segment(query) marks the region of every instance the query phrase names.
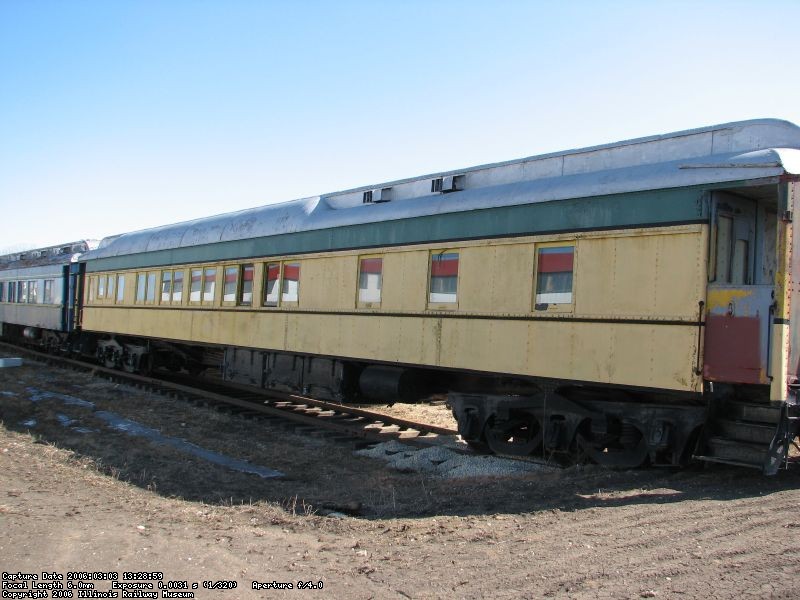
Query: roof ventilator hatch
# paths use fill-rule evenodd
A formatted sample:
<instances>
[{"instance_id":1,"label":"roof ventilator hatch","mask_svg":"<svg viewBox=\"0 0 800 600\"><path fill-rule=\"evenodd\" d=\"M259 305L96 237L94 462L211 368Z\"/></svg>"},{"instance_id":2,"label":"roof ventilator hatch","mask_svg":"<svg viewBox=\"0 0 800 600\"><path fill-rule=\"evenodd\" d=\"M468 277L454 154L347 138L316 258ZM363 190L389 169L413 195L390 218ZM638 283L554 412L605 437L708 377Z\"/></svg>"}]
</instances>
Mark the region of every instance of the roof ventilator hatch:
<instances>
[{"instance_id":1,"label":"roof ventilator hatch","mask_svg":"<svg viewBox=\"0 0 800 600\"><path fill-rule=\"evenodd\" d=\"M389 202L391 200L391 195L392 187L386 187L379 189L364 191L362 197L362 204Z\"/></svg>"},{"instance_id":2,"label":"roof ventilator hatch","mask_svg":"<svg viewBox=\"0 0 800 600\"><path fill-rule=\"evenodd\" d=\"M447 193L464 190L464 183L465 175L450 175L431 179L431 193Z\"/></svg>"}]
</instances>

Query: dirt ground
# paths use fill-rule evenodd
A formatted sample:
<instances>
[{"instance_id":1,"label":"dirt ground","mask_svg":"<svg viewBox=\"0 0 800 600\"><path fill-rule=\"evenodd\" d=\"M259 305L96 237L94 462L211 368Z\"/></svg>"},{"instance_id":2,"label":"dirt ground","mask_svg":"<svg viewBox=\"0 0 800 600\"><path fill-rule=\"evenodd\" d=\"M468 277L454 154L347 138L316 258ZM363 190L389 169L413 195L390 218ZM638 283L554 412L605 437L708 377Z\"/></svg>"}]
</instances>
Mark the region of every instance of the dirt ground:
<instances>
[{"instance_id":1,"label":"dirt ground","mask_svg":"<svg viewBox=\"0 0 800 600\"><path fill-rule=\"evenodd\" d=\"M87 571L160 571L166 580L196 583L195 598L270 598L305 594L334 598L740 598L795 598L800 584L800 472L793 471L768 479L753 471L723 467L615 472L589 467L491 478L452 480L387 470L383 462L353 455L354 444L321 437L271 421L247 420L63 370L27 362L24 367L0 369L0 570L12 573ZM160 432L164 440L184 439L203 449L282 472L285 476L271 479L219 465L171 446L114 429L101 416L110 412ZM292 582L294 590L252 590L253 582ZM203 581L235 580L236 589L206 590ZM297 590L298 582L323 582L322 590ZM332 510L352 513L347 517L322 516ZM110 589L108 582L95 582L97 591Z\"/></svg>"}]
</instances>

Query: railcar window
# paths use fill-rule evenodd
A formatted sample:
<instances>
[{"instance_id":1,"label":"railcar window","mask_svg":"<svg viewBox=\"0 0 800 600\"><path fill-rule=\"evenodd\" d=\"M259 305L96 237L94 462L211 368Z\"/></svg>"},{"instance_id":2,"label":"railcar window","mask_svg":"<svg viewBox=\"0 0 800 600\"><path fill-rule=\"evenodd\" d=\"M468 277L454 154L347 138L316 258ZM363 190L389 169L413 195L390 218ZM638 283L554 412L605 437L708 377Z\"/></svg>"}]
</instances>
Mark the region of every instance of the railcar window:
<instances>
[{"instance_id":1,"label":"railcar window","mask_svg":"<svg viewBox=\"0 0 800 600\"><path fill-rule=\"evenodd\" d=\"M269 306L273 307L278 306L279 296L280 263L268 263L266 267L265 285L264 292L264 306Z\"/></svg>"},{"instance_id":2,"label":"railcar window","mask_svg":"<svg viewBox=\"0 0 800 600\"><path fill-rule=\"evenodd\" d=\"M116 298L116 303L122 303L124 299L125 276L122 274L117 275Z\"/></svg>"},{"instance_id":3,"label":"railcar window","mask_svg":"<svg viewBox=\"0 0 800 600\"><path fill-rule=\"evenodd\" d=\"M172 271L162 271L161 292L161 303L169 303L171 299L172 295Z\"/></svg>"},{"instance_id":4,"label":"railcar window","mask_svg":"<svg viewBox=\"0 0 800 600\"><path fill-rule=\"evenodd\" d=\"M253 288L254 268L254 264L245 264L241 266L241 278L242 282L238 302L241 305L251 306L252 302Z\"/></svg>"},{"instance_id":5,"label":"railcar window","mask_svg":"<svg viewBox=\"0 0 800 600\"><path fill-rule=\"evenodd\" d=\"M381 303L382 275L382 258L361 258L359 268L359 284L358 301L364 303Z\"/></svg>"},{"instance_id":6,"label":"railcar window","mask_svg":"<svg viewBox=\"0 0 800 600\"><path fill-rule=\"evenodd\" d=\"M38 281L29 281L28 284L29 288L29 292L28 296L29 298L29 303L38 303Z\"/></svg>"},{"instance_id":7,"label":"railcar window","mask_svg":"<svg viewBox=\"0 0 800 600\"><path fill-rule=\"evenodd\" d=\"M53 304L53 286L54 280L44 280L43 304Z\"/></svg>"},{"instance_id":8,"label":"railcar window","mask_svg":"<svg viewBox=\"0 0 800 600\"><path fill-rule=\"evenodd\" d=\"M6 286L5 282L0 282L0 302L4 302L5 300L5 290Z\"/></svg>"},{"instance_id":9,"label":"railcar window","mask_svg":"<svg viewBox=\"0 0 800 600\"><path fill-rule=\"evenodd\" d=\"M112 274L108 276L106 294L106 298L112 299L114 296L115 283L116 275Z\"/></svg>"},{"instance_id":10,"label":"railcar window","mask_svg":"<svg viewBox=\"0 0 800 600\"><path fill-rule=\"evenodd\" d=\"M151 303L155 302L156 291L157 273L155 272L147 272L146 295L146 302Z\"/></svg>"},{"instance_id":11,"label":"railcar window","mask_svg":"<svg viewBox=\"0 0 800 600\"><path fill-rule=\"evenodd\" d=\"M21 303L28 303L28 289L27 282L20 281L19 284L18 289L21 290L18 296Z\"/></svg>"},{"instance_id":12,"label":"railcar window","mask_svg":"<svg viewBox=\"0 0 800 600\"><path fill-rule=\"evenodd\" d=\"M235 302L238 283L238 268L234 266L229 266L224 268L223 297L223 302Z\"/></svg>"},{"instance_id":13,"label":"railcar window","mask_svg":"<svg viewBox=\"0 0 800 600\"><path fill-rule=\"evenodd\" d=\"M202 270L198 269L192 269L190 277L190 302L199 302L201 299L202 277Z\"/></svg>"},{"instance_id":14,"label":"railcar window","mask_svg":"<svg viewBox=\"0 0 800 600\"><path fill-rule=\"evenodd\" d=\"M574 246L558 246L552 247L539 248L537 256L537 277L535 301L536 309L546 309L549 304L572 304L574 256Z\"/></svg>"},{"instance_id":15,"label":"railcar window","mask_svg":"<svg viewBox=\"0 0 800 600\"><path fill-rule=\"evenodd\" d=\"M283 275L281 301L294 303L298 302L299 294L300 263L285 263L283 267Z\"/></svg>"},{"instance_id":16,"label":"railcar window","mask_svg":"<svg viewBox=\"0 0 800 600\"><path fill-rule=\"evenodd\" d=\"M715 267L716 279L717 283L731 283L731 257L733 230L733 218L725 215L719 215L717 222L717 236L716 263Z\"/></svg>"},{"instance_id":17,"label":"railcar window","mask_svg":"<svg viewBox=\"0 0 800 600\"><path fill-rule=\"evenodd\" d=\"M146 275L143 273L137 273L136 278L136 303L142 303L145 301L146 281Z\"/></svg>"},{"instance_id":18,"label":"railcar window","mask_svg":"<svg viewBox=\"0 0 800 600\"><path fill-rule=\"evenodd\" d=\"M174 271L173 282L172 303L180 303L182 300L183 283L184 275L184 271Z\"/></svg>"},{"instance_id":19,"label":"railcar window","mask_svg":"<svg viewBox=\"0 0 800 600\"><path fill-rule=\"evenodd\" d=\"M98 279L97 295L98 299L100 298L104 298L105 294L106 276L100 276Z\"/></svg>"},{"instance_id":20,"label":"railcar window","mask_svg":"<svg viewBox=\"0 0 800 600\"><path fill-rule=\"evenodd\" d=\"M203 302L212 302L214 299L216 284L217 268L206 268L204 271L203 294Z\"/></svg>"},{"instance_id":21,"label":"railcar window","mask_svg":"<svg viewBox=\"0 0 800 600\"><path fill-rule=\"evenodd\" d=\"M430 274L430 280L429 303L457 303L457 288L458 278L459 256L458 252L442 252L440 253L431 255Z\"/></svg>"}]
</instances>

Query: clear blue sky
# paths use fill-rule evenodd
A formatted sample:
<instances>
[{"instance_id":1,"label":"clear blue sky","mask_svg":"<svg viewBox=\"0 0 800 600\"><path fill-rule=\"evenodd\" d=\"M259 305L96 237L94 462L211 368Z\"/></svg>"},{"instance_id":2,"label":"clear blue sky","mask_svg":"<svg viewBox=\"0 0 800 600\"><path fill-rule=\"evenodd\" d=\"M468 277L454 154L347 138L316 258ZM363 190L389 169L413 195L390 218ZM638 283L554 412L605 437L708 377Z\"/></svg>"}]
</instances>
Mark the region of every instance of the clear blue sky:
<instances>
[{"instance_id":1,"label":"clear blue sky","mask_svg":"<svg viewBox=\"0 0 800 600\"><path fill-rule=\"evenodd\" d=\"M186 0L90 1L0 0L0 251L102 236L414 175L740 119L774 117L800 122L800 77L796 74L800 1L529 1L304 1Z\"/></svg>"}]
</instances>

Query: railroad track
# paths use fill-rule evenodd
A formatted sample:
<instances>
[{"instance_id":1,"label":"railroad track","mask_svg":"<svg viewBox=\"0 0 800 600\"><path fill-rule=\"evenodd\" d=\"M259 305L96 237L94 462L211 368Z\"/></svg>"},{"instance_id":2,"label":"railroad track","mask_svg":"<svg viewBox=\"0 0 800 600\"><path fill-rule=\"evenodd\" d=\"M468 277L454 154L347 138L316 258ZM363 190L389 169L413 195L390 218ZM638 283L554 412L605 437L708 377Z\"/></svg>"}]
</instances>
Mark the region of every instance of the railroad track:
<instances>
[{"instance_id":1,"label":"railroad track","mask_svg":"<svg viewBox=\"0 0 800 600\"><path fill-rule=\"evenodd\" d=\"M193 378L190 385L185 377L166 372L163 377L133 374L62 356L45 353L0 341L0 348L52 365L91 373L95 376L155 393L207 406L244 417L276 419L292 425L307 433L323 432L337 439L371 443L399 439L411 445L454 444L458 439L456 430L393 417L363 409L319 400L299 395L226 384L217 381Z\"/></svg>"}]
</instances>

